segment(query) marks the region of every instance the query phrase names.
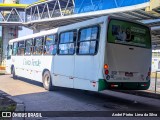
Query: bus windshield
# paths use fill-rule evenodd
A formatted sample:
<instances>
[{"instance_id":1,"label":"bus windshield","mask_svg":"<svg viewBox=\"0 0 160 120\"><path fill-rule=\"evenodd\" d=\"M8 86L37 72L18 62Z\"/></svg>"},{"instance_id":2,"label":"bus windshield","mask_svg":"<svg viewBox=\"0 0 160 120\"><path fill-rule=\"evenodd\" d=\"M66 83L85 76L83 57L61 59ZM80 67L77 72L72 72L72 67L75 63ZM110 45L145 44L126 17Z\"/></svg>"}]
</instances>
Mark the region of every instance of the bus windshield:
<instances>
[{"instance_id":1,"label":"bus windshield","mask_svg":"<svg viewBox=\"0 0 160 120\"><path fill-rule=\"evenodd\" d=\"M121 44L134 46L146 48L150 49L151 47L151 42L150 29L147 27L142 25L127 21L119 20L115 19L111 19L109 23L108 30L108 42L111 43Z\"/></svg>"}]
</instances>

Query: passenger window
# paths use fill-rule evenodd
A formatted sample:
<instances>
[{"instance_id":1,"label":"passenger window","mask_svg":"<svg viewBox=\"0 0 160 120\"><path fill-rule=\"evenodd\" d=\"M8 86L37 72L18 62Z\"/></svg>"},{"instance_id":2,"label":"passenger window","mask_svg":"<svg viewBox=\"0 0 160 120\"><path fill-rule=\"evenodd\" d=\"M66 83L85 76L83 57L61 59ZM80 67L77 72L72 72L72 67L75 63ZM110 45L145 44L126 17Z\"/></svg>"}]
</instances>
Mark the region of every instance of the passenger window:
<instances>
[{"instance_id":1,"label":"passenger window","mask_svg":"<svg viewBox=\"0 0 160 120\"><path fill-rule=\"evenodd\" d=\"M13 43L13 55L17 55L18 47L18 42L14 42L16 43Z\"/></svg>"},{"instance_id":2,"label":"passenger window","mask_svg":"<svg viewBox=\"0 0 160 120\"><path fill-rule=\"evenodd\" d=\"M44 54L47 55L55 55L57 52L57 35L49 35L45 37L44 50Z\"/></svg>"},{"instance_id":3,"label":"passenger window","mask_svg":"<svg viewBox=\"0 0 160 120\"><path fill-rule=\"evenodd\" d=\"M68 31L70 32L65 32L60 34L59 49L59 54L64 55L73 55L75 52L75 48L76 34L78 32L74 31Z\"/></svg>"},{"instance_id":4,"label":"passenger window","mask_svg":"<svg viewBox=\"0 0 160 120\"><path fill-rule=\"evenodd\" d=\"M25 51L25 55L31 55L33 52L33 47L34 49L33 44L33 39L28 39L30 40L26 40L26 46Z\"/></svg>"},{"instance_id":5,"label":"passenger window","mask_svg":"<svg viewBox=\"0 0 160 120\"><path fill-rule=\"evenodd\" d=\"M98 37L99 31L99 27L97 26L92 26L94 27L85 28L80 30L79 33L79 37L80 35L78 42L78 47L77 54L82 55L93 55L97 53L98 47L99 38Z\"/></svg>"},{"instance_id":6,"label":"passenger window","mask_svg":"<svg viewBox=\"0 0 160 120\"><path fill-rule=\"evenodd\" d=\"M35 43L34 52L35 55L41 55L43 50L43 43L44 37L39 37L34 39Z\"/></svg>"},{"instance_id":7,"label":"passenger window","mask_svg":"<svg viewBox=\"0 0 160 120\"><path fill-rule=\"evenodd\" d=\"M19 43L18 41L18 55L24 55L25 51L25 43L24 45L25 42L24 41L20 41Z\"/></svg>"}]
</instances>

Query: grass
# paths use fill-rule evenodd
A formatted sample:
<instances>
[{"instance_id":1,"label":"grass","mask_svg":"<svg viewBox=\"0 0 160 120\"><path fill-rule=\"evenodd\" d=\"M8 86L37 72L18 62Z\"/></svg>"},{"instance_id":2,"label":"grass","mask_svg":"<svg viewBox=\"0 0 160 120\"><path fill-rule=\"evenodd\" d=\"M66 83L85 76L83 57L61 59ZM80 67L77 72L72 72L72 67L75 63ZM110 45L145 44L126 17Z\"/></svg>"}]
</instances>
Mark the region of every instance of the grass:
<instances>
[{"instance_id":1,"label":"grass","mask_svg":"<svg viewBox=\"0 0 160 120\"><path fill-rule=\"evenodd\" d=\"M0 105L0 111L10 111L11 112L15 111L16 107L16 105L12 104L14 105L6 105L5 107L1 107Z\"/></svg>"},{"instance_id":2,"label":"grass","mask_svg":"<svg viewBox=\"0 0 160 120\"><path fill-rule=\"evenodd\" d=\"M0 95L0 111L7 111L11 112L15 111L16 107L16 103L12 100L2 95Z\"/></svg>"}]
</instances>

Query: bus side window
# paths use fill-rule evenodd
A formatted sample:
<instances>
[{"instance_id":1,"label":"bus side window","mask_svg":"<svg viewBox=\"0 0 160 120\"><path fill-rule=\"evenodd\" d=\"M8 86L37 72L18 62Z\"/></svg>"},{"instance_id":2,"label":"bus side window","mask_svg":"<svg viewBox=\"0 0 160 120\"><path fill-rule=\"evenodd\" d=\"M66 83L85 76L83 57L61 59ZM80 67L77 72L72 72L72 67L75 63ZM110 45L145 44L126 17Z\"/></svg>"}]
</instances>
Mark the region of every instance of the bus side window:
<instances>
[{"instance_id":1,"label":"bus side window","mask_svg":"<svg viewBox=\"0 0 160 120\"><path fill-rule=\"evenodd\" d=\"M17 55L18 47L18 42L14 42L16 43L13 43L13 55Z\"/></svg>"},{"instance_id":2,"label":"bus side window","mask_svg":"<svg viewBox=\"0 0 160 120\"><path fill-rule=\"evenodd\" d=\"M78 45L77 54L82 55L94 55L96 54L98 50L99 34L99 28L98 26L94 26L92 27L84 28L79 30L79 34Z\"/></svg>"},{"instance_id":3,"label":"bus side window","mask_svg":"<svg viewBox=\"0 0 160 120\"><path fill-rule=\"evenodd\" d=\"M73 55L75 52L75 47L76 35L77 31L76 30L74 31L70 31L61 33L60 35L59 46L58 45L59 48L58 53L61 55Z\"/></svg>"},{"instance_id":4,"label":"bus side window","mask_svg":"<svg viewBox=\"0 0 160 120\"><path fill-rule=\"evenodd\" d=\"M57 52L57 35L48 35L45 37L44 48L43 53L46 55L55 55Z\"/></svg>"},{"instance_id":5,"label":"bus side window","mask_svg":"<svg viewBox=\"0 0 160 120\"><path fill-rule=\"evenodd\" d=\"M24 41L20 41L18 44L18 51L17 55L24 55L25 49L25 42Z\"/></svg>"},{"instance_id":6,"label":"bus side window","mask_svg":"<svg viewBox=\"0 0 160 120\"><path fill-rule=\"evenodd\" d=\"M33 52L33 39L28 39L30 40L26 40L25 47L26 45L25 51L25 55L31 55Z\"/></svg>"},{"instance_id":7,"label":"bus side window","mask_svg":"<svg viewBox=\"0 0 160 120\"><path fill-rule=\"evenodd\" d=\"M43 45L44 37L38 37L34 39L35 44L34 49L34 50L33 54L37 55L41 55L43 51Z\"/></svg>"}]
</instances>

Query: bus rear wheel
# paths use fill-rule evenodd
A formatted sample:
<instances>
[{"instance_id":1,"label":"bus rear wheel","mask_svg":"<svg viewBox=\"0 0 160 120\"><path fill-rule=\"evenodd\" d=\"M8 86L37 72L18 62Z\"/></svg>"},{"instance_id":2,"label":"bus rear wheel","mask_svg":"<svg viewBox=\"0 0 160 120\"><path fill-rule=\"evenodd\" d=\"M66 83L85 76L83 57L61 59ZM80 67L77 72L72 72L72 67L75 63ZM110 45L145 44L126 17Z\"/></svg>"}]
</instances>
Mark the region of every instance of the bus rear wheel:
<instances>
[{"instance_id":1,"label":"bus rear wheel","mask_svg":"<svg viewBox=\"0 0 160 120\"><path fill-rule=\"evenodd\" d=\"M51 91L53 90L52 81L51 76L49 71L45 71L43 75L43 85L46 90Z\"/></svg>"}]
</instances>

